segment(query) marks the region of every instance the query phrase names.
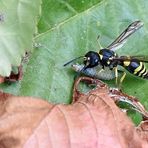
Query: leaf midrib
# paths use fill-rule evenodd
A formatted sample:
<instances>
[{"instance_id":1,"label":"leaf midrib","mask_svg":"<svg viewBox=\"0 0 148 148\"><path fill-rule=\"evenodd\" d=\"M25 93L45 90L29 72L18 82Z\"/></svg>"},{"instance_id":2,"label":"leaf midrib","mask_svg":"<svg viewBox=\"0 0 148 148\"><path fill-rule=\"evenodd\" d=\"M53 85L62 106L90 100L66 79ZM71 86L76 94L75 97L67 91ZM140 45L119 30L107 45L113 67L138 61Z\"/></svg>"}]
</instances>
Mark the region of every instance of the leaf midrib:
<instances>
[{"instance_id":1,"label":"leaf midrib","mask_svg":"<svg viewBox=\"0 0 148 148\"><path fill-rule=\"evenodd\" d=\"M65 19L65 20L61 22L57 25L48 30L44 32L39 34L37 36L36 35L34 39L40 38L39 37L44 35L56 29L69 22L82 14L92 10L93 9L97 7L102 5L105 1L106 1L108 0L103 0L99 2L100 3L95 4L89 8L85 10L80 12L73 16L68 18L69 19Z\"/></svg>"}]
</instances>

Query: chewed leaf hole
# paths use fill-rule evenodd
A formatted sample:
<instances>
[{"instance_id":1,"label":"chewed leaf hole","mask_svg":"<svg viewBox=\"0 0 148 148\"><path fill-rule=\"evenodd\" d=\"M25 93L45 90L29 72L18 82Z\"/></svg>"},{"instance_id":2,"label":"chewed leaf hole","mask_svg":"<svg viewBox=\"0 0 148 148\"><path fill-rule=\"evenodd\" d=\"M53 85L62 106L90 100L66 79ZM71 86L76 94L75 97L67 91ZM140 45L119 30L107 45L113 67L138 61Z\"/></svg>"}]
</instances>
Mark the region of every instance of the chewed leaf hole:
<instances>
[{"instance_id":1,"label":"chewed leaf hole","mask_svg":"<svg viewBox=\"0 0 148 148\"><path fill-rule=\"evenodd\" d=\"M96 88L98 86L95 84L90 84L86 82L80 82L78 86L78 90L83 93L87 93Z\"/></svg>"}]
</instances>

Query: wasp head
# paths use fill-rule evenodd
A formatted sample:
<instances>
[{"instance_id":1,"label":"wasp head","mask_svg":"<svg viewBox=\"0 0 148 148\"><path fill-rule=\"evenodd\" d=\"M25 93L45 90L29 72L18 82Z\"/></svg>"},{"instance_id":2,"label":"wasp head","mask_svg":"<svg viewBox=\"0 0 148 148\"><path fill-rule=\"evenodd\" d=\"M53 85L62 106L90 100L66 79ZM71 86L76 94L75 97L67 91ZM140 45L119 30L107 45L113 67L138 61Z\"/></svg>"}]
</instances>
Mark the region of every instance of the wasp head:
<instances>
[{"instance_id":1,"label":"wasp head","mask_svg":"<svg viewBox=\"0 0 148 148\"><path fill-rule=\"evenodd\" d=\"M85 68L91 68L97 66L99 64L100 60L98 53L93 51L90 51L86 53L84 57L84 60Z\"/></svg>"}]
</instances>

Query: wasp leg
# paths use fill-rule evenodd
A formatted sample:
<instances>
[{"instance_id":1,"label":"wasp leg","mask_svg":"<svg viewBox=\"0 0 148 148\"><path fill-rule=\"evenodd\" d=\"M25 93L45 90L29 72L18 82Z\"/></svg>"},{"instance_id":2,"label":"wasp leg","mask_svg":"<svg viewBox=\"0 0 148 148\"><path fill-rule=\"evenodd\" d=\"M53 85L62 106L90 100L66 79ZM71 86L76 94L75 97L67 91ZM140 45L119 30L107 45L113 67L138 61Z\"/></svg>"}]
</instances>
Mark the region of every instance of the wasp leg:
<instances>
[{"instance_id":1,"label":"wasp leg","mask_svg":"<svg viewBox=\"0 0 148 148\"><path fill-rule=\"evenodd\" d=\"M117 87L118 85L118 71L117 67L114 67L115 75L115 83Z\"/></svg>"},{"instance_id":2,"label":"wasp leg","mask_svg":"<svg viewBox=\"0 0 148 148\"><path fill-rule=\"evenodd\" d=\"M120 80L119 84L119 88L121 88L122 83L126 76L126 72L123 72L123 74Z\"/></svg>"}]
</instances>

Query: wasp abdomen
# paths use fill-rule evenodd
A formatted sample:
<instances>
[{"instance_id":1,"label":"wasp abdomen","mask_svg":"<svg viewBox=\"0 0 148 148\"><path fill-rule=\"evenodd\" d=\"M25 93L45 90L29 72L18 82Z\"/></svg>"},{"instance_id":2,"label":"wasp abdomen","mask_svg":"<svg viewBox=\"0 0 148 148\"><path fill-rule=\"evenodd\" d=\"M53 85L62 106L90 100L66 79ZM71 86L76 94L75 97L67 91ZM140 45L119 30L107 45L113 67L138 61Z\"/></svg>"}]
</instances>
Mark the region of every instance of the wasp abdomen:
<instances>
[{"instance_id":1,"label":"wasp abdomen","mask_svg":"<svg viewBox=\"0 0 148 148\"><path fill-rule=\"evenodd\" d=\"M144 63L139 61L139 60L134 59L130 61L123 61L122 65L123 63L123 67L125 67L125 69L129 71L131 73L137 76L142 77L148 79L148 71L147 71L145 66Z\"/></svg>"}]
</instances>

